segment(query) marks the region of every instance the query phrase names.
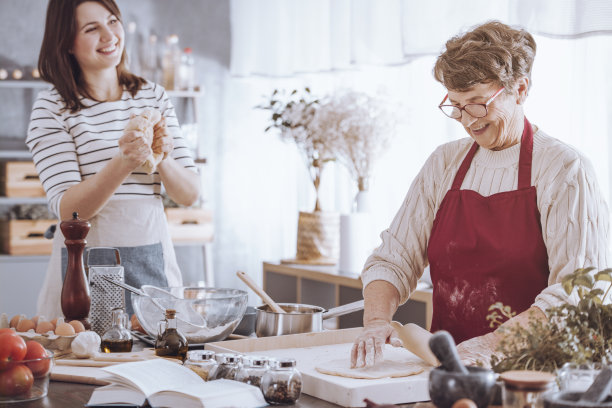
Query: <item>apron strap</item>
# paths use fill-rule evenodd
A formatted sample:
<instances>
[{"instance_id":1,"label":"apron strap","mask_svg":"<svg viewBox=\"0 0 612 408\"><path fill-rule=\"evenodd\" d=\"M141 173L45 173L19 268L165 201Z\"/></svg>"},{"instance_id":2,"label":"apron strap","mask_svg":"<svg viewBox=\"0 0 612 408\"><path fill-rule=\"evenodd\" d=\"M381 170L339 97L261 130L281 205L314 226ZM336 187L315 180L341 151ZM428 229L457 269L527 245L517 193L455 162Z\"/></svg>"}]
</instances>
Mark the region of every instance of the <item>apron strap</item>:
<instances>
[{"instance_id":1,"label":"apron strap","mask_svg":"<svg viewBox=\"0 0 612 408\"><path fill-rule=\"evenodd\" d=\"M532 161L533 145L533 130L531 125L525 116L524 121L524 129L521 142L521 147L519 160L518 177L518 189L523 189L531 186Z\"/></svg>"},{"instance_id":2,"label":"apron strap","mask_svg":"<svg viewBox=\"0 0 612 408\"><path fill-rule=\"evenodd\" d=\"M451 189L456 190L460 189L466 174L470 166L472 160L479 146L476 142L474 142L463 161L455 176Z\"/></svg>"}]
</instances>

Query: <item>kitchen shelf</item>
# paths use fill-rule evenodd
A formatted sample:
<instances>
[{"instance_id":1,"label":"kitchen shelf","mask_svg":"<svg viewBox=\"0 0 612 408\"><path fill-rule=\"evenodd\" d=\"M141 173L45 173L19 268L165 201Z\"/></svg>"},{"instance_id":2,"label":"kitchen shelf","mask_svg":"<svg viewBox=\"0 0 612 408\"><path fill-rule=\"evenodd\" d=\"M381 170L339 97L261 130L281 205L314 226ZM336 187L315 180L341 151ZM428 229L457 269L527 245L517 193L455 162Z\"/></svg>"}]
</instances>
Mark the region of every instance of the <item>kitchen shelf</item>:
<instances>
[{"instance_id":1,"label":"kitchen shelf","mask_svg":"<svg viewBox=\"0 0 612 408\"><path fill-rule=\"evenodd\" d=\"M31 160L32 156L30 152L26 150L21 151L9 150L0 150L0 160L4 159L8 159Z\"/></svg>"},{"instance_id":2,"label":"kitchen shelf","mask_svg":"<svg viewBox=\"0 0 612 408\"><path fill-rule=\"evenodd\" d=\"M47 204L46 197L8 197L0 196L0 205L8 205L29 204Z\"/></svg>"},{"instance_id":3,"label":"kitchen shelf","mask_svg":"<svg viewBox=\"0 0 612 408\"><path fill-rule=\"evenodd\" d=\"M0 88L44 88L51 87L50 83L40 80L0 80Z\"/></svg>"}]
</instances>

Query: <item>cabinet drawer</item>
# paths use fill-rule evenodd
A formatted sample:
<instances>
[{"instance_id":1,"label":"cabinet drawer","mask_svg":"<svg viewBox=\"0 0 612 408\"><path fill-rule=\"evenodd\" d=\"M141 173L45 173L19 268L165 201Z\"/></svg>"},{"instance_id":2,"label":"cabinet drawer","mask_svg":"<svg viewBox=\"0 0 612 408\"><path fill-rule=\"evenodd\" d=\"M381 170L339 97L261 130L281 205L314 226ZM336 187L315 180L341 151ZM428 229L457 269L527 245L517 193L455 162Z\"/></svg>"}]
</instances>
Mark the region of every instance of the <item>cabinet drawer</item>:
<instances>
[{"instance_id":1,"label":"cabinet drawer","mask_svg":"<svg viewBox=\"0 0 612 408\"><path fill-rule=\"evenodd\" d=\"M8 197L44 197L45 193L39 178L33 162L0 162L0 195Z\"/></svg>"},{"instance_id":2,"label":"cabinet drawer","mask_svg":"<svg viewBox=\"0 0 612 408\"><path fill-rule=\"evenodd\" d=\"M6 254L17 255L43 255L50 254L52 250L52 240L44 238L44 233L50 225L57 224L57 220L0 220L0 234L2 245L1 251Z\"/></svg>"},{"instance_id":3,"label":"cabinet drawer","mask_svg":"<svg viewBox=\"0 0 612 408\"><path fill-rule=\"evenodd\" d=\"M193 243L212 242L214 233L213 220L213 215L212 211L207 209L187 208L166 208L165 211L168 222L168 227L171 238L174 243Z\"/></svg>"}]
</instances>

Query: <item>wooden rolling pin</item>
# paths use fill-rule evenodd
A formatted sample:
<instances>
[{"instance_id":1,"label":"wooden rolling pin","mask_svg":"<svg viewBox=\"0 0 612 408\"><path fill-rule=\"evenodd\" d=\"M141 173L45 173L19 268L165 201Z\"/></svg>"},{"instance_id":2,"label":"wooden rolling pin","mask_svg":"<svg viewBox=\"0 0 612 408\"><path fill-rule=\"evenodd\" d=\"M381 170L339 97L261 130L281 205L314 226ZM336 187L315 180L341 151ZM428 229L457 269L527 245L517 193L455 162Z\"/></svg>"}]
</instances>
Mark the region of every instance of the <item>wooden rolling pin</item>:
<instances>
[{"instance_id":1,"label":"wooden rolling pin","mask_svg":"<svg viewBox=\"0 0 612 408\"><path fill-rule=\"evenodd\" d=\"M435 356L432 352L429 346L429 340L432 335L430 332L415 324L411 323L404 325L396 321L393 321L389 324L394 328L403 344L403 347L410 351L432 366L439 366L440 364Z\"/></svg>"}]
</instances>

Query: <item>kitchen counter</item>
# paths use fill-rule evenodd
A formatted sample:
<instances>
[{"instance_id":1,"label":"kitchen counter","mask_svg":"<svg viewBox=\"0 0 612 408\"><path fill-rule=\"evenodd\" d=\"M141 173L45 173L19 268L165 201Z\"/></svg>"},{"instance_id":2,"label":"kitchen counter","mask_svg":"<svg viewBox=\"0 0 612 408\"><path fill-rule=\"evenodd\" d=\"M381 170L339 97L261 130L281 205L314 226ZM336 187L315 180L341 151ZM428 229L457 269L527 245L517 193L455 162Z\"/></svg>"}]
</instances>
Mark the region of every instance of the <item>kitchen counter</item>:
<instances>
[{"instance_id":1,"label":"kitchen counter","mask_svg":"<svg viewBox=\"0 0 612 408\"><path fill-rule=\"evenodd\" d=\"M35 401L17 404L16 407L23 408L81 408L88 401L95 386L83 384L79 384L53 381L50 384L49 394L45 398ZM293 406L299 408L335 408L340 406L307 395L302 395L298 402ZM408 405L402 405L401 407L413 407L413 403Z\"/></svg>"},{"instance_id":2,"label":"kitchen counter","mask_svg":"<svg viewBox=\"0 0 612 408\"><path fill-rule=\"evenodd\" d=\"M34 401L8 405L23 408L79 408L84 406L88 401L93 391L97 386L94 385L56 381L51 381L47 397ZM300 408L336 408L340 406L303 393L298 402L292 406ZM133 351L142 350L146 345L137 339L134 343ZM414 407L414 404L397 405L404 408ZM381 404L384 401L374 401ZM0 404L3 408L5 405Z\"/></svg>"}]
</instances>

